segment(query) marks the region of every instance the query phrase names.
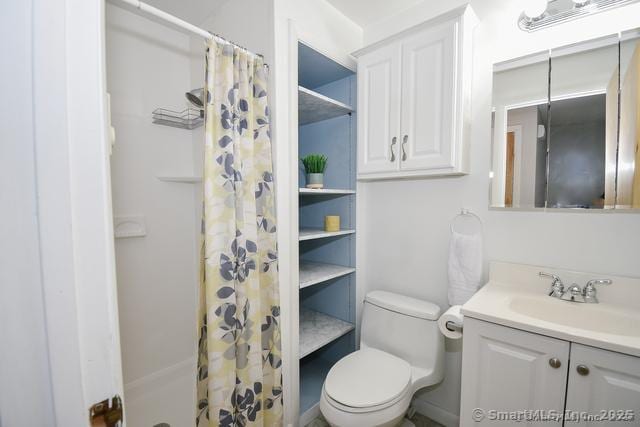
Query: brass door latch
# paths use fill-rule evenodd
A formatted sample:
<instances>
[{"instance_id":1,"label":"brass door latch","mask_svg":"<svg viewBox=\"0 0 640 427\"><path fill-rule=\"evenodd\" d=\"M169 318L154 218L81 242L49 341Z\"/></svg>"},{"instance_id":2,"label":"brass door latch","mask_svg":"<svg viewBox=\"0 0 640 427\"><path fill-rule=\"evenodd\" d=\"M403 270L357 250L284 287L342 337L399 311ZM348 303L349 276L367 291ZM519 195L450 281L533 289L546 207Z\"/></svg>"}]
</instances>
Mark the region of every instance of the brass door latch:
<instances>
[{"instance_id":1,"label":"brass door latch","mask_svg":"<svg viewBox=\"0 0 640 427\"><path fill-rule=\"evenodd\" d=\"M117 395L112 398L105 400L93 405L90 409L90 422L91 427L121 427L123 422L123 410L122 401L120 397Z\"/></svg>"}]
</instances>

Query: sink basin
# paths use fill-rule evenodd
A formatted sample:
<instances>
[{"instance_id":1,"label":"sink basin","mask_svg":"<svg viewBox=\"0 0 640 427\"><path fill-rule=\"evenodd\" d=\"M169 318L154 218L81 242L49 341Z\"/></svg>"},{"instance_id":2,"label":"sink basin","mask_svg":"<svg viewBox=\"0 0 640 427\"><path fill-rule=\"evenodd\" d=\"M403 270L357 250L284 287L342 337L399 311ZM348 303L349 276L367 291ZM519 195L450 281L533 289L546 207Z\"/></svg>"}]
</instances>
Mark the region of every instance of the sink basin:
<instances>
[{"instance_id":1,"label":"sink basin","mask_svg":"<svg viewBox=\"0 0 640 427\"><path fill-rule=\"evenodd\" d=\"M547 296L540 297L514 296L509 303L509 307L513 312L539 320L582 330L606 334L611 334L625 336L638 336L640 329L640 315L627 310L614 309L598 304L590 304L561 301Z\"/></svg>"},{"instance_id":2,"label":"sink basin","mask_svg":"<svg viewBox=\"0 0 640 427\"><path fill-rule=\"evenodd\" d=\"M603 275L555 269L546 267L498 262L492 262L489 280L473 297L462 306L461 312L464 316L580 344L596 347L640 357L640 277L636 278L610 275L604 275L613 281L612 285L598 288L598 303L584 303L564 301L548 296L550 285L549 280L540 280L539 271L550 271L561 277L566 277L568 282L583 284L594 278Z\"/></svg>"}]
</instances>

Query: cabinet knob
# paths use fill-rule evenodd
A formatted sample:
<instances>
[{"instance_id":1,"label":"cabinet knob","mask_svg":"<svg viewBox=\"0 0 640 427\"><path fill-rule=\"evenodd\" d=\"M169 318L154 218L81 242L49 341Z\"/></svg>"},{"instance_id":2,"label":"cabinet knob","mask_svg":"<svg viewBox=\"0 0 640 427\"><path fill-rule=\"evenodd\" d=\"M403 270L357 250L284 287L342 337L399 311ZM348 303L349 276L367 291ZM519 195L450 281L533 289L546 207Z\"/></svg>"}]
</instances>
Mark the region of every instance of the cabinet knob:
<instances>
[{"instance_id":1,"label":"cabinet knob","mask_svg":"<svg viewBox=\"0 0 640 427\"><path fill-rule=\"evenodd\" d=\"M554 357L550 359L549 360L549 364L552 368L556 369L560 368L562 364L559 358Z\"/></svg>"},{"instance_id":2,"label":"cabinet knob","mask_svg":"<svg viewBox=\"0 0 640 427\"><path fill-rule=\"evenodd\" d=\"M578 365L576 368L577 373L582 376L586 376L588 375L590 371L588 367L585 365Z\"/></svg>"}]
</instances>

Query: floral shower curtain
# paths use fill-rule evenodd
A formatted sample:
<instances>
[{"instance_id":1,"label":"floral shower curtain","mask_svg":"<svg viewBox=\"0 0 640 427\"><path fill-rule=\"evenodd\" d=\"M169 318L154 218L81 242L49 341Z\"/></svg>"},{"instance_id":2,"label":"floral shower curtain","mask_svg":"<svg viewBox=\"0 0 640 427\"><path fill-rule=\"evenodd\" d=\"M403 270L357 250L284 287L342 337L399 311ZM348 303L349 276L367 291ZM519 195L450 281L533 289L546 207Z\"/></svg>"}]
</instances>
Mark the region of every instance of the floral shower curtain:
<instances>
[{"instance_id":1,"label":"floral shower curtain","mask_svg":"<svg viewBox=\"0 0 640 427\"><path fill-rule=\"evenodd\" d=\"M203 181L204 195L199 313L198 377L196 427L229 426L282 426L282 385L275 215L267 83L268 71L261 58L229 45L210 41L206 53L206 116L204 170Z\"/></svg>"}]
</instances>

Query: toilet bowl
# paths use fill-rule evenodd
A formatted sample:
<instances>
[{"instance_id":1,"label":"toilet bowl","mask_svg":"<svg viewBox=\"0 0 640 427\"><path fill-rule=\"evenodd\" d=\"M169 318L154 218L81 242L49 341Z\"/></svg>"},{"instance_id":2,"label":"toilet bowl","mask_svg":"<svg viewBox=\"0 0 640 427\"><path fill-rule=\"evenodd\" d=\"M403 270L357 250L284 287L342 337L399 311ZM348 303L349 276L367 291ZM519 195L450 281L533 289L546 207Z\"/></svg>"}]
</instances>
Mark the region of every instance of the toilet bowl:
<instances>
[{"instance_id":1,"label":"toilet bowl","mask_svg":"<svg viewBox=\"0 0 640 427\"><path fill-rule=\"evenodd\" d=\"M444 339L437 326L440 309L436 304L383 291L373 291L366 296L364 305L360 346L359 350L344 357L333 366L325 379L320 400L320 409L324 417L332 427L392 427L400 424L410 404L413 394L420 388L440 382L443 376Z\"/></svg>"}]
</instances>

